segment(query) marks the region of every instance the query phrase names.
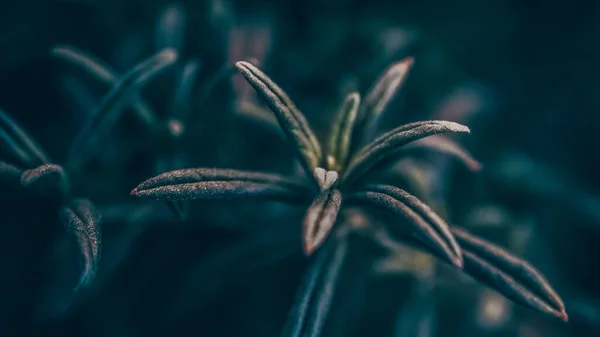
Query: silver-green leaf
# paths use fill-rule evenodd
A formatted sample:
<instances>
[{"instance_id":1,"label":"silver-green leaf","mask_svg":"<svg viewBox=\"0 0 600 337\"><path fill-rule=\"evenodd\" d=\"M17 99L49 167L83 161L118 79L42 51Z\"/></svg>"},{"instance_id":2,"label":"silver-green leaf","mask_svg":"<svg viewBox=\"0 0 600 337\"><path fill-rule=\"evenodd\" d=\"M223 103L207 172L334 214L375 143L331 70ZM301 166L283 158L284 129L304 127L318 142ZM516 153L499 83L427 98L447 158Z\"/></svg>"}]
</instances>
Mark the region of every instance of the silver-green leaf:
<instances>
[{"instance_id":1,"label":"silver-green leaf","mask_svg":"<svg viewBox=\"0 0 600 337\"><path fill-rule=\"evenodd\" d=\"M463 248L464 252L464 271L479 281L487 284L509 298L518 303L544 313L555 316L565 321L568 319L563 301L541 273L528 263L500 247L485 241L457 228L453 228L453 233Z\"/></svg>"},{"instance_id":2,"label":"silver-green leaf","mask_svg":"<svg viewBox=\"0 0 600 337\"><path fill-rule=\"evenodd\" d=\"M199 168L197 169L182 169L161 174L142 183L130 193L133 195L142 198L161 200L187 200L258 197L279 200L306 200L312 192L303 184L276 174L243 171L227 169Z\"/></svg>"},{"instance_id":3,"label":"silver-green leaf","mask_svg":"<svg viewBox=\"0 0 600 337\"><path fill-rule=\"evenodd\" d=\"M96 211L93 204L88 199L77 199L72 201L67 205L60 208L59 213L61 219L65 227L76 239L79 245L84 261L84 267L78 284L76 290L83 286L87 285L94 279L101 255L101 237L100 233L101 225L101 217Z\"/></svg>"},{"instance_id":4,"label":"silver-green leaf","mask_svg":"<svg viewBox=\"0 0 600 337\"><path fill-rule=\"evenodd\" d=\"M436 226L425 219L416 211L402 201L388 194L374 191L363 191L353 193L345 197L346 202L348 202L363 206L371 206L385 211L394 216L398 217L404 221L405 226L387 226L388 230L400 237L405 238L407 233L412 236L417 240L419 244L429 250L434 255L440 257L458 268L462 268L463 263L461 254L457 254L456 249L453 249L448 237L443 237L441 231Z\"/></svg>"},{"instance_id":5,"label":"silver-green leaf","mask_svg":"<svg viewBox=\"0 0 600 337\"><path fill-rule=\"evenodd\" d=\"M322 158L322 154L320 145L316 137L310 128L306 119L283 90L278 86L265 74L259 69L253 65L247 62L239 62L235 65L239 71L259 94L263 97L269 107L274 113L283 131L291 144L296 150L303 166L309 174L318 166Z\"/></svg>"},{"instance_id":6,"label":"silver-green leaf","mask_svg":"<svg viewBox=\"0 0 600 337\"><path fill-rule=\"evenodd\" d=\"M304 251L306 255L310 255L322 245L327 238L335 224L342 201L342 196L339 190L330 188L321 192L315 199L307 211L303 220L302 233Z\"/></svg>"},{"instance_id":7,"label":"silver-green leaf","mask_svg":"<svg viewBox=\"0 0 600 337\"><path fill-rule=\"evenodd\" d=\"M469 128L463 125L457 123L445 121L422 121L401 126L384 134L369 144L352 158L345 173L344 180L344 184L351 184L355 182L365 175L368 171L381 162L386 160L389 155L394 153L400 147L420 139L437 134L448 133L470 132Z\"/></svg>"},{"instance_id":8,"label":"silver-green leaf","mask_svg":"<svg viewBox=\"0 0 600 337\"><path fill-rule=\"evenodd\" d=\"M364 100L359 109L355 129L355 139L352 143L356 144L355 148L361 145L362 142L368 142L374 134L380 117L386 107L400 88L407 76L414 62L413 57L408 57L398 62L393 64L388 68L384 72L364 97Z\"/></svg>"},{"instance_id":9,"label":"silver-green leaf","mask_svg":"<svg viewBox=\"0 0 600 337\"><path fill-rule=\"evenodd\" d=\"M339 171L345 167L349 151L353 128L355 123L360 102L360 97L358 93L354 92L347 95L338 110L331 132L328 146L327 157L327 166L329 170L334 170Z\"/></svg>"}]
</instances>

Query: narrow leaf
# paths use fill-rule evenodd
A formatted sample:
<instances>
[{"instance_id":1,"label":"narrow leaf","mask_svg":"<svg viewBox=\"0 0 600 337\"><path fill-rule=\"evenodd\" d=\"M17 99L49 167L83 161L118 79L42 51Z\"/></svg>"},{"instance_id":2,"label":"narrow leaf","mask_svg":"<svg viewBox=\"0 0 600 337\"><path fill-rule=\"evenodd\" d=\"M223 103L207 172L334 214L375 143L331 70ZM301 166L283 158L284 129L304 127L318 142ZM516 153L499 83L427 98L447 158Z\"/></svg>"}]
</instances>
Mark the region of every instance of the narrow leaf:
<instances>
[{"instance_id":1,"label":"narrow leaf","mask_svg":"<svg viewBox=\"0 0 600 337\"><path fill-rule=\"evenodd\" d=\"M239 62L235 65L239 71L254 88L265 100L270 108L274 113L289 141L296 150L305 169L310 173L319 165L322 157L321 149L317 139L301 112L296 107L284 91L279 87L265 74L255 66L247 62Z\"/></svg>"},{"instance_id":2,"label":"narrow leaf","mask_svg":"<svg viewBox=\"0 0 600 337\"><path fill-rule=\"evenodd\" d=\"M331 132L327 157L327 165L329 170L334 170L338 171L345 167L348 156L353 127L355 123L360 102L360 97L358 93L349 93L338 110Z\"/></svg>"},{"instance_id":3,"label":"narrow leaf","mask_svg":"<svg viewBox=\"0 0 600 337\"><path fill-rule=\"evenodd\" d=\"M390 101L400 88L413 64L414 60L411 56L390 66L375 83L366 95L358 113L355 130L357 138L352 142L359 146L361 142L365 142L371 139L377 126L380 116Z\"/></svg>"},{"instance_id":4,"label":"narrow leaf","mask_svg":"<svg viewBox=\"0 0 600 337\"><path fill-rule=\"evenodd\" d=\"M63 45L52 49L51 54L56 57L72 64L88 73L111 88L119 83L119 78L122 76L101 60L81 50L71 46ZM158 128L158 119L155 113L150 106L141 99L133 99L133 109L138 119L152 130Z\"/></svg>"},{"instance_id":5,"label":"narrow leaf","mask_svg":"<svg viewBox=\"0 0 600 337\"><path fill-rule=\"evenodd\" d=\"M423 150L441 153L455 158L471 171L480 171L483 165L478 161L462 146L450 138L440 135L435 135L415 141L400 149L402 153L412 150Z\"/></svg>"},{"instance_id":6,"label":"narrow leaf","mask_svg":"<svg viewBox=\"0 0 600 337\"><path fill-rule=\"evenodd\" d=\"M173 4L166 7L159 16L156 28L156 37L155 37L158 50L161 50L165 48L172 48L180 52L183 45L186 23L185 9L180 5L176 4Z\"/></svg>"},{"instance_id":7,"label":"narrow leaf","mask_svg":"<svg viewBox=\"0 0 600 337\"><path fill-rule=\"evenodd\" d=\"M61 166L54 164L46 164L33 169L31 169L24 172L21 177L21 184L25 186L33 189L42 194L47 196L65 199L69 199L70 195L70 183L67 174Z\"/></svg>"},{"instance_id":8,"label":"narrow leaf","mask_svg":"<svg viewBox=\"0 0 600 337\"><path fill-rule=\"evenodd\" d=\"M423 121L401 126L384 134L368 145L352 158L345 174L345 184L350 184L361 178L365 174L376 165L385 160L391 154L400 147L420 139L437 134L445 133L470 132L469 128L463 125L457 123L445 121Z\"/></svg>"},{"instance_id":9,"label":"narrow leaf","mask_svg":"<svg viewBox=\"0 0 600 337\"><path fill-rule=\"evenodd\" d=\"M23 128L4 111L0 108L0 141L4 143L7 149L10 150L16 159L20 160L23 165L30 166L42 165L43 164L48 163L49 159L42 149L28 134Z\"/></svg>"},{"instance_id":10,"label":"narrow leaf","mask_svg":"<svg viewBox=\"0 0 600 337\"><path fill-rule=\"evenodd\" d=\"M185 200L227 198L261 197L268 199L276 199L305 200L310 194L310 190L302 184L276 174L263 173L224 169L198 168L200 169L186 169L173 171L161 174L142 183L130 193L141 198L147 198L161 200Z\"/></svg>"},{"instance_id":11,"label":"narrow leaf","mask_svg":"<svg viewBox=\"0 0 600 337\"><path fill-rule=\"evenodd\" d=\"M453 228L453 232L463 248L465 265L464 271L480 281L489 285L515 302L562 319L566 321L568 320L563 301L541 273L528 263L500 247L485 241L457 228Z\"/></svg>"},{"instance_id":12,"label":"narrow leaf","mask_svg":"<svg viewBox=\"0 0 600 337\"><path fill-rule=\"evenodd\" d=\"M343 261L347 253L347 245L345 235L341 236L327 242L324 247L314 255L300 283L300 285L281 335L283 337L288 337L313 336L321 330L329 309L333 296L338 277L340 273Z\"/></svg>"},{"instance_id":13,"label":"narrow leaf","mask_svg":"<svg viewBox=\"0 0 600 337\"><path fill-rule=\"evenodd\" d=\"M179 82L176 89L172 105L169 114L170 118L184 122L186 121L192 107L192 96L194 84L200 68L200 64L196 61L192 60L187 62L180 74Z\"/></svg>"},{"instance_id":14,"label":"narrow leaf","mask_svg":"<svg viewBox=\"0 0 600 337\"><path fill-rule=\"evenodd\" d=\"M303 232L302 234L304 251L306 255L310 255L323 244L331 231L336 221L337 217L342 201L341 193L336 189L328 189L320 193L315 199L312 204L308 209L303 220Z\"/></svg>"},{"instance_id":15,"label":"narrow leaf","mask_svg":"<svg viewBox=\"0 0 600 337\"><path fill-rule=\"evenodd\" d=\"M90 201L85 199L76 199L67 206L62 207L59 211L59 214L65 227L77 240L84 258L84 267L78 284L75 290L87 285L94 279L101 253L101 239L100 234L101 218Z\"/></svg>"},{"instance_id":16,"label":"narrow leaf","mask_svg":"<svg viewBox=\"0 0 600 337\"><path fill-rule=\"evenodd\" d=\"M399 201L407 206L430 225L439 235L451 249L454 256L461 256L462 252L460 247L453 236L450 228L446 222L427 205L416 197L406 191L396 187L388 185L369 185L364 188L366 190L385 194Z\"/></svg>"},{"instance_id":17,"label":"narrow leaf","mask_svg":"<svg viewBox=\"0 0 600 337\"><path fill-rule=\"evenodd\" d=\"M336 238L335 249L321 281L318 288L315 293L313 308L308 318L308 325L303 335L305 337L316 337L320 336L327 320L328 316L343 267L348 254L348 241L346 236Z\"/></svg>"},{"instance_id":18,"label":"narrow leaf","mask_svg":"<svg viewBox=\"0 0 600 337\"><path fill-rule=\"evenodd\" d=\"M119 117L124 107L128 104L132 97L146 82L158 74L167 67L175 62L177 58L176 52L172 49L166 49L161 52L137 65L125 75L103 99L98 108L87 125L82 129L76 137L69 152L69 162L86 160L91 155L95 149L99 139L115 122Z\"/></svg>"},{"instance_id":19,"label":"narrow leaf","mask_svg":"<svg viewBox=\"0 0 600 337\"><path fill-rule=\"evenodd\" d=\"M351 202L360 205L372 206L383 210L402 219L408 227L404 228L401 226L387 226L391 233L397 233L402 236L401 232L413 234L417 240L433 254L442 258L458 268L462 268L462 256L454 251L448 242L448 238L444 239L436 229L414 210L406 204L390 195L378 192L368 191L353 193L345 198L347 202Z\"/></svg>"},{"instance_id":20,"label":"narrow leaf","mask_svg":"<svg viewBox=\"0 0 600 337\"><path fill-rule=\"evenodd\" d=\"M17 167L13 165L7 163L3 161L0 161L0 179L1 179L12 182L18 183L20 180L23 171Z\"/></svg>"}]
</instances>

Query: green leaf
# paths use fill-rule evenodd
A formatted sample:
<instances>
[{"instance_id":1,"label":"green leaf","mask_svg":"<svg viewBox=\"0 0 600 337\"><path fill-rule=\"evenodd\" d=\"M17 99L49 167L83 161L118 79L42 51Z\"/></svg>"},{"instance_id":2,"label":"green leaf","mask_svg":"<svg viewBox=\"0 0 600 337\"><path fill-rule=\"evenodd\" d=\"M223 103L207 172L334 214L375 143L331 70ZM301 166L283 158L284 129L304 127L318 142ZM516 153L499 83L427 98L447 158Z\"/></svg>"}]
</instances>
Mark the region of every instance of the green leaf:
<instances>
[{"instance_id":1,"label":"green leaf","mask_svg":"<svg viewBox=\"0 0 600 337\"><path fill-rule=\"evenodd\" d=\"M60 198L65 200L70 198L70 189L71 191L69 180L67 174L61 166L54 164L46 164L36 168L25 171L22 175L20 180L22 185L34 189L39 193L51 197Z\"/></svg>"},{"instance_id":2,"label":"green leaf","mask_svg":"<svg viewBox=\"0 0 600 337\"><path fill-rule=\"evenodd\" d=\"M19 183L23 171L17 167L3 161L0 161L0 179L15 183Z\"/></svg>"},{"instance_id":3,"label":"green leaf","mask_svg":"<svg viewBox=\"0 0 600 337\"><path fill-rule=\"evenodd\" d=\"M568 319L563 301L542 274L527 262L515 256L501 247L497 246L457 228L452 228L453 233L463 248L464 252L464 271L481 282L487 284L515 302L541 312L555 316L565 321Z\"/></svg>"},{"instance_id":4,"label":"green leaf","mask_svg":"<svg viewBox=\"0 0 600 337\"><path fill-rule=\"evenodd\" d=\"M386 160L389 156L394 154L400 147L420 139L437 134L446 133L470 132L469 128L463 125L457 123L445 121L422 121L401 126L384 134L369 144L352 158L345 173L344 180L344 184L350 185L364 176L368 171L381 162Z\"/></svg>"},{"instance_id":5,"label":"green leaf","mask_svg":"<svg viewBox=\"0 0 600 337\"><path fill-rule=\"evenodd\" d=\"M389 66L365 96L359 110L355 127L355 140L353 140L353 149L357 149L362 144L369 141L373 136L376 130L379 119L382 113L399 89L406 78L415 60L411 56Z\"/></svg>"},{"instance_id":6,"label":"green leaf","mask_svg":"<svg viewBox=\"0 0 600 337\"><path fill-rule=\"evenodd\" d=\"M444 235L439 227L439 223L431 223L420 214L421 212L414 209L400 200L391 195L384 193L372 191L363 191L353 193L345 197L345 201L362 206L371 206L387 212L394 216L403 220L405 226L400 225L386 226L390 232L396 234L397 237L406 237L406 233L410 233L419 244L424 247L434 255L440 257L458 268L462 268L463 263L461 254L456 252L456 250L451 243L451 239Z\"/></svg>"},{"instance_id":7,"label":"green leaf","mask_svg":"<svg viewBox=\"0 0 600 337\"><path fill-rule=\"evenodd\" d=\"M9 151L25 166L35 166L45 164L49 162L48 157L42 149L24 129L4 111L0 108L0 140Z\"/></svg>"},{"instance_id":8,"label":"green leaf","mask_svg":"<svg viewBox=\"0 0 600 337\"><path fill-rule=\"evenodd\" d=\"M259 197L274 200L306 200L311 194L310 189L304 185L276 174L254 172L226 169L200 168L196 169L182 169L161 174L142 183L130 193L141 198L161 200L184 200L207 199L238 198Z\"/></svg>"},{"instance_id":9,"label":"green leaf","mask_svg":"<svg viewBox=\"0 0 600 337\"><path fill-rule=\"evenodd\" d=\"M323 249L319 250L311 261L302 279L291 309L281 335L283 337L315 337L320 335L326 321L333 299L343 266L348 255L348 243L346 234L341 234L328 240Z\"/></svg>"},{"instance_id":10,"label":"green leaf","mask_svg":"<svg viewBox=\"0 0 600 337\"><path fill-rule=\"evenodd\" d=\"M118 85L121 75L100 59L89 54L77 48L66 45L63 45L52 48L51 55L72 64L93 76L98 80L111 87ZM158 130L158 119L152 108L141 99L137 99L132 99L132 105L135 116L151 130L154 131Z\"/></svg>"},{"instance_id":11,"label":"green leaf","mask_svg":"<svg viewBox=\"0 0 600 337\"><path fill-rule=\"evenodd\" d=\"M176 61L177 57L177 53L172 49L166 49L139 64L122 77L118 84L104 97L98 108L87 125L81 130L75 138L68 155L69 163L77 165L89 158L97 148L99 140L114 123L119 117L124 108L131 100L141 87L158 74Z\"/></svg>"},{"instance_id":12,"label":"green leaf","mask_svg":"<svg viewBox=\"0 0 600 337\"><path fill-rule=\"evenodd\" d=\"M259 94L264 98L267 104L274 113L283 131L286 135L289 141L296 150L300 160L307 173L311 173L320 163L322 158L322 154L320 146L316 137L310 128L306 119L280 87L275 84L270 78L255 66L247 62L239 62L235 65L239 71Z\"/></svg>"},{"instance_id":13,"label":"green leaf","mask_svg":"<svg viewBox=\"0 0 600 337\"><path fill-rule=\"evenodd\" d=\"M101 218L90 201L86 199L76 199L65 206L60 208L59 213L61 219L68 232L72 234L78 242L84 259L84 267L78 284L75 290L87 285L94 279L97 269L101 254L101 238L100 234Z\"/></svg>"},{"instance_id":14,"label":"green leaf","mask_svg":"<svg viewBox=\"0 0 600 337\"><path fill-rule=\"evenodd\" d=\"M349 93L338 110L331 132L329 142L329 146L327 156L327 166L329 170L341 171L345 166L348 156L353 128L355 123L360 102L360 97L358 93Z\"/></svg>"},{"instance_id":15,"label":"green leaf","mask_svg":"<svg viewBox=\"0 0 600 337\"><path fill-rule=\"evenodd\" d=\"M342 196L339 190L330 188L321 192L315 199L307 211L304 218L302 228L303 247L306 255L310 255L323 244L329 235L335 224L342 201Z\"/></svg>"}]
</instances>

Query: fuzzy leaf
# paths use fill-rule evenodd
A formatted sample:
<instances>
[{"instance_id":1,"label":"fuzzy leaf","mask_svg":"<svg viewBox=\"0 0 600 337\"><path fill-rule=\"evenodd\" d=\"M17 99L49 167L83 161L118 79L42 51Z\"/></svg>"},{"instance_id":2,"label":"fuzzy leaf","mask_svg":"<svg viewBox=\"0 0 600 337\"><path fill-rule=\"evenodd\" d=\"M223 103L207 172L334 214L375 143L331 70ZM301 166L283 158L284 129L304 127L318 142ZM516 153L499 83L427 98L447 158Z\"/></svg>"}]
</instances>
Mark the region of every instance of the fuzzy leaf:
<instances>
[{"instance_id":1,"label":"fuzzy leaf","mask_svg":"<svg viewBox=\"0 0 600 337\"><path fill-rule=\"evenodd\" d=\"M76 199L66 206L60 208L59 214L65 227L77 240L84 258L84 267L78 284L75 290L87 285L92 281L96 273L101 254L101 234L100 236L101 220L100 216L96 211L93 204L88 199Z\"/></svg>"},{"instance_id":2,"label":"fuzzy leaf","mask_svg":"<svg viewBox=\"0 0 600 337\"><path fill-rule=\"evenodd\" d=\"M98 108L87 125L76 136L68 155L69 162L86 160L92 153L95 149L99 138L110 128L119 117L123 109L142 86L152 78L156 76L163 70L174 63L177 58L177 53L172 49L165 49L165 50L142 62L136 66L121 78L121 79L103 99Z\"/></svg>"},{"instance_id":3,"label":"fuzzy leaf","mask_svg":"<svg viewBox=\"0 0 600 337\"><path fill-rule=\"evenodd\" d=\"M235 65L239 71L254 88L264 99L277 118L280 125L287 137L289 142L294 146L304 167L308 173L312 172L320 163L322 156L320 145L316 137L302 114L296 107L284 91L279 87L265 74L255 66L247 62L239 62Z\"/></svg>"},{"instance_id":4,"label":"fuzzy leaf","mask_svg":"<svg viewBox=\"0 0 600 337\"><path fill-rule=\"evenodd\" d=\"M323 248L316 253L309 265L302 279L297 293L283 330L281 337L315 337L320 335L328 314L343 265L348 252L347 241L346 235L341 235L327 242Z\"/></svg>"},{"instance_id":5,"label":"fuzzy leaf","mask_svg":"<svg viewBox=\"0 0 600 337\"><path fill-rule=\"evenodd\" d=\"M25 171L20 178L21 184L35 190L39 193L47 196L60 198L64 199L68 199L70 195L70 183L67 174L61 166L54 164L46 164L36 168Z\"/></svg>"},{"instance_id":6,"label":"fuzzy leaf","mask_svg":"<svg viewBox=\"0 0 600 337\"><path fill-rule=\"evenodd\" d=\"M400 147L420 139L437 134L445 133L470 132L469 128L463 125L457 123L445 121L422 121L401 126L384 134L368 145L352 158L344 177L345 184L351 184L365 175L368 171L381 162L386 160L387 157Z\"/></svg>"},{"instance_id":7,"label":"fuzzy leaf","mask_svg":"<svg viewBox=\"0 0 600 337\"><path fill-rule=\"evenodd\" d=\"M306 255L310 255L323 244L334 226L342 201L342 197L339 190L330 188L321 192L315 199L312 204L308 209L303 220L303 232L302 234L304 251Z\"/></svg>"},{"instance_id":8,"label":"fuzzy leaf","mask_svg":"<svg viewBox=\"0 0 600 337\"><path fill-rule=\"evenodd\" d=\"M349 93L338 110L331 132L327 157L327 166L329 170L334 170L338 171L345 167L348 156L353 127L355 123L360 102L360 97L358 93Z\"/></svg>"},{"instance_id":9,"label":"fuzzy leaf","mask_svg":"<svg viewBox=\"0 0 600 337\"><path fill-rule=\"evenodd\" d=\"M415 59L409 57L391 65L381 76L365 96L365 98L359 109L355 129L356 139L352 142L357 145L352 148L357 148L361 143L369 140L373 135L378 123L380 116L390 101L400 88L413 64Z\"/></svg>"},{"instance_id":10,"label":"fuzzy leaf","mask_svg":"<svg viewBox=\"0 0 600 337\"><path fill-rule=\"evenodd\" d=\"M463 263L461 254L457 254L450 243L451 238L442 235L437 223L432 224L425 219L416 211L402 201L397 199L393 196L385 193L370 191L364 191L362 192L357 192L345 197L345 201L364 206L372 206L384 210L392 215L400 217L408 227L404 226L386 226L391 233L399 233L402 238L406 232L413 235L427 250L431 251L433 255L438 256L447 261L458 268L462 268Z\"/></svg>"},{"instance_id":11,"label":"fuzzy leaf","mask_svg":"<svg viewBox=\"0 0 600 337\"><path fill-rule=\"evenodd\" d=\"M542 274L527 262L519 258L502 248L485 241L457 228L453 228L453 232L464 251L465 272L481 282L486 283L507 297L518 303L531 308L557 317L565 321L568 320L563 301Z\"/></svg>"},{"instance_id":12,"label":"fuzzy leaf","mask_svg":"<svg viewBox=\"0 0 600 337\"><path fill-rule=\"evenodd\" d=\"M369 185L364 188L367 191L372 191L388 195L404 204L430 224L450 248L455 256L461 256L462 252L459 245L452 234L451 230L447 223L427 205L416 197L406 191L396 187L388 185Z\"/></svg>"},{"instance_id":13,"label":"fuzzy leaf","mask_svg":"<svg viewBox=\"0 0 600 337\"><path fill-rule=\"evenodd\" d=\"M52 49L51 54L56 57L72 64L83 70L110 87L116 86L119 82L121 75L109 66L99 59L81 50L71 46L63 45ZM151 107L141 99L133 99L132 107L137 118L152 130L158 129L158 119L155 113Z\"/></svg>"},{"instance_id":14,"label":"fuzzy leaf","mask_svg":"<svg viewBox=\"0 0 600 337\"><path fill-rule=\"evenodd\" d=\"M0 142L4 143L7 150L11 151L15 158L21 161L21 164L28 166L34 166L48 163L49 159L42 149L28 134L23 128L4 111L0 108Z\"/></svg>"},{"instance_id":15,"label":"fuzzy leaf","mask_svg":"<svg viewBox=\"0 0 600 337\"><path fill-rule=\"evenodd\" d=\"M455 158L471 171L480 171L483 165L478 161L462 146L450 138L440 135L435 135L415 141L405 147L401 148L401 152L404 152L412 150L423 150L435 152L448 155Z\"/></svg>"},{"instance_id":16,"label":"fuzzy leaf","mask_svg":"<svg viewBox=\"0 0 600 337\"><path fill-rule=\"evenodd\" d=\"M3 161L0 161L0 179L16 183L20 182L20 179L23 171L17 167L13 165L7 163Z\"/></svg>"},{"instance_id":17,"label":"fuzzy leaf","mask_svg":"<svg viewBox=\"0 0 600 337\"><path fill-rule=\"evenodd\" d=\"M220 169L201 168L197 169L182 169L161 174L142 183L130 193L141 198L147 198L161 200L185 200L227 198L259 197L277 200L281 199L304 200L310 195L310 190L302 184L276 174L243 171L228 169Z\"/></svg>"}]
</instances>

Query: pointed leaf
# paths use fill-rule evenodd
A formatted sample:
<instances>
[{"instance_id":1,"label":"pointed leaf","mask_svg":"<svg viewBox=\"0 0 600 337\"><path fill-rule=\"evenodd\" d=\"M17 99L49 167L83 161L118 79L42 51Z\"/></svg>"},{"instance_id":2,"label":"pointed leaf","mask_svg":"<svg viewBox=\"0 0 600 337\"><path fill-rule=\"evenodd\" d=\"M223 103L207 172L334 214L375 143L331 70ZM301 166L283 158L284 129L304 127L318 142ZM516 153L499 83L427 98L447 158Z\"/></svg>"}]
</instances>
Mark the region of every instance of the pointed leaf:
<instances>
[{"instance_id":1,"label":"pointed leaf","mask_svg":"<svg viewBox=\"0 0 600 337\"><path fill-rule=\"evenodd\" d=\"M564 303L543 275L527 262L517 257L500 247L485 241L457 228L453 228L453 232L463 248L465 265L464 271L478 280L489 285L507 297L518 303L539 311L552 315L567 321L568 317L565 311Z\"/></svg>"},{"instance_id":2,"label":"pointed leaf","mask_svg":"<svg viewBox=\"0 0 600 337\"><path fill-rule=\"evenodd\" d=\"M433 254L442 258L458 268L462 268L462 255L458 254L452 249L452 245L448 243L451 239L446 236L442 238L442 234L438 232L439 228L433 227L437 224L431 224L417 212L403 202L390 195L384 193L369 191L357 192L345 197L346 201L360 205L372 206L383 210L404 220L408 228L400 226L387 226L391 233L408 232L414 235L418 241L422 243Z\"/></svg>"},{"instance_id":3,"label":"pointed leaf","mask_svg":"<svg viewBox=\"0 0 600 337\"><path fill-rule=\"evenodd\" d=\"M52 49L51 54L56 57L70 63L87 72L103 83L111 87L116 86L119 82L121 75L109 66L99 59L81 50L71 46L63 45ZM152 108L146 103L138 97L138 99L133 99L133 109L138 119L152 130L158 129L158 119Z\"/></svg>"},{"instance_id":4,"label":"pointed leaf","mask_svg":"<svg viewBox=\"0 0 600 337\"><path fill-rule=\"evenodd\" d=\"M84 267L78 284L76 290L83 286L87 285L94 279L101 253L101 241L100 232L101 220L100 216L96 211L93 204L89 200L83 199L76 199L67 206L62 207L58 212L65 227L77 240L84 258Z\"/></svg>"},{"instance_id":5,"label":"pointed leaf","mask_svg":"<svg viewBox=\"0 0 600 337\"><path fill-rule=\"evenodd\" d=\"M365 190L385 194L399 201L407 206L426 221L430 224L451 249L455 256L460 256L462 252L460 247L453 236L450 228L446 222L427 205L416 197L406 191L396 187L388 185L369 185L364 188Z\"/></svg>"},{"instance_id":6,"label":"pointed leaf","mask_svg":"<svg viewBox=\"0 0 600 337\"><path fill-rule=\"evenodd\" d=\"M388 104L399 89L404 81L414 62L413 57L409 57L390 66L376 82L366 95L358 113L355 129L356 138L353 142L355 150L362 143L369 141L373 136L380 117Z\"/></svg>"},{"instance_id":7,"label":"pointed leaf","mask_svg":"<svg viewBox=\"0 0 600 337\"><path fill-rule=\"evenodd\" d=\"M350 184L359 179L375 166L386 159L391 154L400 147L420 139L437 134L445 133L470 132L469 128L463 125L457 123L445 121L423 121L401 126L381 136L367 146L353 157L349 165L345 174L345 184Z\"/></svg>"},{"instance_id":8,"label":"pointed leaf","mask_svg":"<svg viewBox=\"0 0 600 337\"><path fill-rule=\"evenodd\" d=\"M11 151L15 158L20 160L23 165L32 166L48 163L49 159L42 149L24 129L4 111L0 108L0 142L4 143L6 148Z\"/></svg>"},{"instance_id":9,"label":"pointed leaf","mask_svg":"<svg viewBox=\"0 0 600 337\"><path fill-rule=\"evenodd\" d=\"M320 193L315 199L312 204L308 209L303 220L303 232L302 234L304 251L306 255L310 255L323 244L331 231L336 221L337 217L342 201L342 197L339 190L330 188Z\"/></svg>"},{"instance_id":10,"label":"pointed leaf","mask_svg":"<svg viewBox=\"0 0 600 337\"><path fill-rule=\"evenodd\" d=\"M310 196L310 190L302 184L276 174L253 172L225 169L198 168L200 169L186 169L167 172L150 179L140 184L131 194L138 197L162 200L188 200L203 199L259 197L269 199L304 200Z\"/></svg>"},{"instance_id":11,"label":"pointed leaf","mask_svg":"<svg viewBox=\"0 0 600 337\"><path fill-rule=\"evenodd\" d=\"M279 87L265 74L255 66L247 62L239 62L235 65L239 71L254 88L265 100L270 108L274 113L289 141L296 150L305 169L310 173L318 166L322 158L322 154L320 146L316 137L310 128L306 119L280 87Z\"/></svg>"},{"instance_id":12,"label":"pointed leaf","mask_svg":"<svg viewBox=\"0 0 600 337\"><path fill-rule=\"evenodd\" d=\"M21 177L21 184L25 186L33 189L42 194L47 196L65 199L69 199L70 195L70 183L67 174L61 166L54 164L46 164L33 169L31 169L24 172Z\"/></svg>"},{"instance_id":13,"label":"pointed leaf","mask_svg":"<svg viewBox=\"0 0 600 337\"><path fill-rule=\"evenodd\" d=\"M87 125L82 129L76 137L69 152L69 162L86 160L92 154L95 149L100 137L115 123L123 109L143 85L152 78L159 74L164 69L175 62L177 58L176 52L172 49L166 49L161 52L137 65L125 75L103 99L98 108Z\"/></svg>"},{"instance_id":14,"label":"pointed leaf","mask_svg":"<svg viewBox=\"0 0 600 337\"><path fill-rule=\"evenodd\" d=\"M340 108L338 110L331 132L327 156L327 166L329 170L334 170L338 171L345 167L348 156L353 127L355 123L360 102L360 97L358 93L349 93L346 97Z\"/></svg>"},{"instance_id":15,"label":"pointed leaf","mask_svg":"<svg viewBox=\"0 0 600 337\"><path fill-rule=\"evenodd\" d=\"M347 247L346 236L342 234L334 239L328 241L324 247L316 253L309 265L300 283L300 285L281 335L283 337L311 337L318 336L325 322L333 297L339 276L346 256L348 251Z\"/></svg>"},{"instance_id":16,"label":"pointed leaf","mask_svg":"<svg viewBox=\"0 0 600 337\"><path fill-rule=\"evenodd\" d=\"M23 171L17 167L13 165L7 163L3 161L0 161L0 179L1 179L15 183L21 182L20 181L20 179Z\"/></svg>"},{"instance_id":17,"label":"pointed leaf","mask_svg":"<svg viewBox=\"0 0 600 337\"><path fill-rule=\"evenodd\" d=\"M343 267L348 255L348 244L347 237L344 236L336 238L335 249L318 288L315 292L313 307L308 318L308 324L303 334L304 337L316 337L320 336L326 323Z\"/></svg>"},{"instance_id":18,"label":"pointed leaf","mask_svg":"<svg viewBox=\"0 0 600 337\"><path fill-rule=\"evenodd\" d=\"M192 95L195 81L197 77L200 67L199 62L191 60L187 62L185 66L181 72L178 85L176 89L173 101L169 115L170 119L177 120L183 122L187 121L192 105Z\"/></svg>"},{"instance_id":19,"label":"pointed leaf","mask_svg":"<svg viewBox=\"0 0 600 337\"><path fill-rule=\"evenodd\" d=\"M435 135L415 141L400 149L404 153L411 150L423 150L435 152L448 155L458 160L466 167L472 171L480 171L483 165L478 161L463 147L452 139L441 135Z\"/></svg>"}]
</instances>

